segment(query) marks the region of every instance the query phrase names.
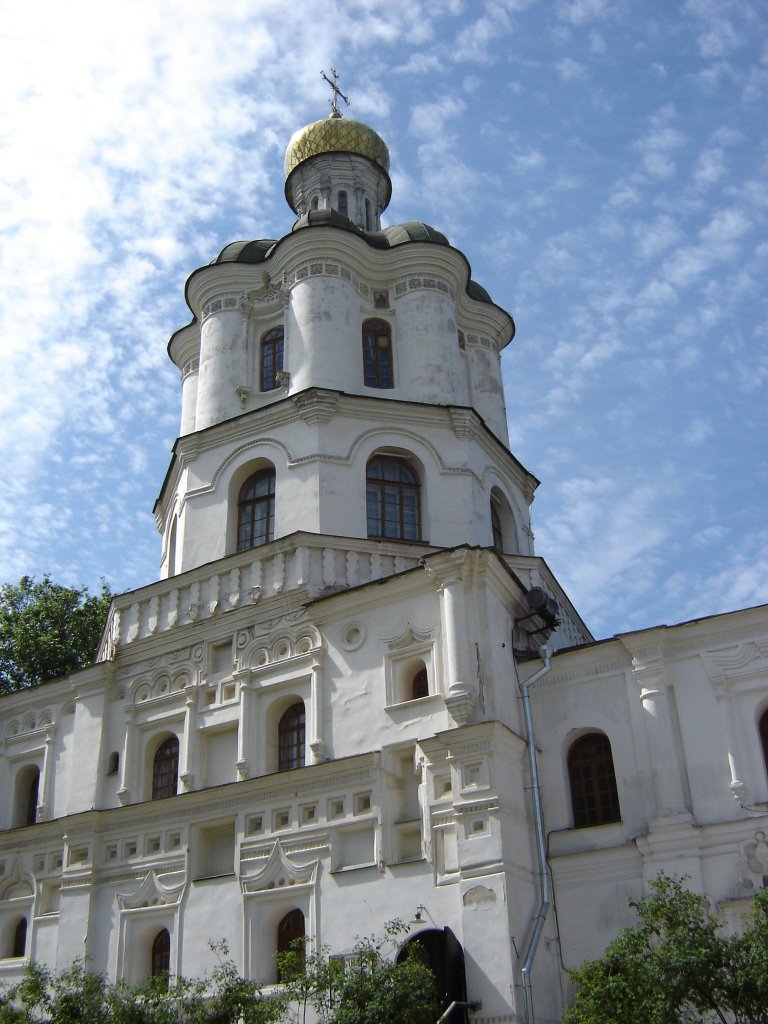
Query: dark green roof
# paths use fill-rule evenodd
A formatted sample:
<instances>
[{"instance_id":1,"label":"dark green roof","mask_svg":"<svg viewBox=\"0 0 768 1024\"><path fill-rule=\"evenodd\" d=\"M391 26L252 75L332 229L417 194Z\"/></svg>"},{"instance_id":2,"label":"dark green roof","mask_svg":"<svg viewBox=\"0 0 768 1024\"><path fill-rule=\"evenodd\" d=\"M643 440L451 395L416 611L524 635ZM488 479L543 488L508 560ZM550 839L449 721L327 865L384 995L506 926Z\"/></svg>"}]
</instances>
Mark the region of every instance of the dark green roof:
<instances>
[{"instance_id":1,"label":"dark green roof","mask_svg":"<svg viewBox=\"0 0 768 1024\"><path fill-rule=\"evenodd\" d=\"M292 229L293 233L307 228L318 227L332 227L355 234L372 247L386 249L413 242L422 242L450 247L450 243L446 236L426 223L414 220L388 227L380 231L365 231L353 223L350 219L334 209L311 210L297 219ZM278 242L272 239L258 239L250 241L239 241L228 244L210 264L233 263L257 264L268 258ZM467 295L478 301L493 304L489 293L473 280L468 280Z\"/></svg>"}]
</instances>

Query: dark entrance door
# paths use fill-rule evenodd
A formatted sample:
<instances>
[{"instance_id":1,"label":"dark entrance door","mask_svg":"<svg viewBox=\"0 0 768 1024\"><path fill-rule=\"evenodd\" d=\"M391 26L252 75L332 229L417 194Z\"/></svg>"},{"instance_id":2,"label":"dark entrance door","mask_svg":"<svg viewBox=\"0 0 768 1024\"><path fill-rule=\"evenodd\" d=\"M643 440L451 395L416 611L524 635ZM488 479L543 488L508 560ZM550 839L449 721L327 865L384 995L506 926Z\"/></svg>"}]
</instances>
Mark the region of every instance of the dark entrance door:
<instances>
[{"instance_id":1,"label":"dark entrance door","mask_svg":"<svg viewBox=\"0 0 768 1024\"><path fill-rule=\"evenodd\" d=\"M404 958L409 946L416 944L421 959L431 970L435 978L439 1001L443 1012L453 1001L466 1002L466 980L463 948L451 930L446 927L442 929L431 929L418 933L406 942L397 957L398 961ZM446 1024L469 1024L466 1006L456 1006L446 1020Z\"/></svg>"}]
</instances>

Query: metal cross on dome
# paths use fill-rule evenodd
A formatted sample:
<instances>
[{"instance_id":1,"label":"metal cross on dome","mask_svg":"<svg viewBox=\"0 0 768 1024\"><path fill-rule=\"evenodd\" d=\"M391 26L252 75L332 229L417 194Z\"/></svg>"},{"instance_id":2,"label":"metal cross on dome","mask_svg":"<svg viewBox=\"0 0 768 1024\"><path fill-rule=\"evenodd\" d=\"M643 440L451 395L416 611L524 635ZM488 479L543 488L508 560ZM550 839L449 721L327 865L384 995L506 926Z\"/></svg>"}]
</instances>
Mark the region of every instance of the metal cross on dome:
<instances>
[{"instance_id":1,"label":"metal cross on dome","mask_svg":"<svg viewBox=\"0 0 768 1024\"><path fill-rule=\"evenodd\" d=\"M333 79L328 78L324 70L320 72L322 77L330 86L333 91L331 102L332 111L331 116L338 118L343 117L338 108L338 96L342 98L347 106L351 104L348 98L340 89L338 85L338 74L336 69L330 68Z\"/></svg>"}]
</instances>

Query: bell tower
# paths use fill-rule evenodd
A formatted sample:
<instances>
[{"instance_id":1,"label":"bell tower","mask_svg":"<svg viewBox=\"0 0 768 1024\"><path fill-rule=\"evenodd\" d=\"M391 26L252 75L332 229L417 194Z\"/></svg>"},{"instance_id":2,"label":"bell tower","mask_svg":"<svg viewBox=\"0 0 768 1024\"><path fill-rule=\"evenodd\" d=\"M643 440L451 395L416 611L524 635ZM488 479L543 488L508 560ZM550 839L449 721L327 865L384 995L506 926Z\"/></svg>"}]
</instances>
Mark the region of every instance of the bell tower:
<instances>
[{"instance_id":1,"label":"bell tower","mask_svg":"<svg viewBox=\"0 0 768 1024\"><path fill-rule=\"evenodd\" d=\"M162 576L166 577L298 534L413 545L414 553L470 543L528 557L533 551L528 511L537 482L509 452L499 353L514 338L514 322L471 277L468 259L440 232L418 220L381 228L381 215L390 200L389 153L383 140L370 126L341 116L335 104L331 115L294 133L285 154L285 196L297 219L283 238L233 242L188 279L186 294L194 319L170 338L169 354L182 373L181 432L155 512L163 537Z\"/></svg>"}]
</instances>

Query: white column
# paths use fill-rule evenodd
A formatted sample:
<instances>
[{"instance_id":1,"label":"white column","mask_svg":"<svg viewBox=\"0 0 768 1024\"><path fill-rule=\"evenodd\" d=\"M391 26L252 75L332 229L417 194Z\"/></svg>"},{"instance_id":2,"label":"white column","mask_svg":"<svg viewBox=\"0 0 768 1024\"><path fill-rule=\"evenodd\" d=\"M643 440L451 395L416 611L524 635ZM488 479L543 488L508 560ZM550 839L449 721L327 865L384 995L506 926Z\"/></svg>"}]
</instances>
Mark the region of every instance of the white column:
<instances>
[{"instance_id":1,"label":"white column","mask_svg":"<svg viewBox=\"0 0 768 1024\"><path fill-rule=\"evenodd\" d=\"M473 576L477 552L462 550L427 560L425 569L437 585L441 601L441 622L446 676L444 690L446 704L454 720L460 725L467 724L472 718L478 699L478 686L472 670L469 653L473 648L468 629L466 595L467 587Z\"/></svg>"},{"instance_id":2,"label":"white column","mask_svg":"<svg viewBox=\"0 0 768 1024\"><path fill-rule=\"evenodd\" d=\"M656 800L656 813L658 818L690 816L683 776L683 763L673 719L673 707L674 695L665 678L663 659L655 656L653 660L641 661L636 656L633 660L633 675L640 689L640 700L645 713L644 718L651 756L652 775Z\"/></svg>"},{"instance_id":3,"label":"white column","mask_svg":"<svg viewBox=\"0 0 768 1024\"><path fill-rule=\"evenodd\" d=\"M197 685L193 683L185 687L185 703L184 734L182 738L182 754L179 778L181 792L191 791L194 787L194 780L197 756L197 741L198 737L197 722Z\"/></svg>"},{"instance_id":4,"label":"white column","mask_svg":"<svg viewBox=\"0 0 768 1024\"><path fill-rule=\"evenodd\" d=\"M725 678L713 679L713 684L721 713L727 746L727 755L731 780L729 787L734 798L740 806L748 805L751 801L748 788L741 778L741 774L738 763L733 706L733 695L725 683Z\"/></svg>"},{"instance_id":5,"label":"white column","mask_svg":"<svg viewBox=\"0 0 768 1024\"><path fill-rule=\"evenodd\" d=\"M246 779L250 776L251 764L252 730L251 725L253 709L253 692L251 686L251 670L243 670L234 674L240 685L240 704L238 730L238 745L236 766L239 782Z\"/></svg>"},{"instance_id":6,"label":"white column","mask_svg":"<svg viewBox=\"0 0 768 1024\"><path fill-rule=\"evenodd\" d=\"M322 763L325 759L325 743L323 737L322 692L321 682L322 678L320 660L313 660L311 672L310 704L308 748L311 755L308 759L308 763Z\"/></svg>"},{"instance_id":7,"label":"white column","mask_svg":"<svg viewBox=\"0 0 768 1024\"><path fill-rule=\"evenodd\" d=\"M120 787L117 795L121 804L126 804L130 802L131 778L131 772L135 778L136 768L134 761L136 738L135 707L126 707L125 712L125 732L123 750L121 762L121 778Z\"/></svg>"}]
</instances>

